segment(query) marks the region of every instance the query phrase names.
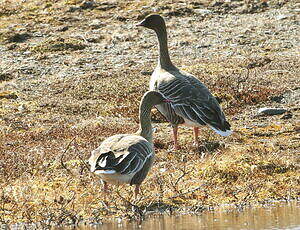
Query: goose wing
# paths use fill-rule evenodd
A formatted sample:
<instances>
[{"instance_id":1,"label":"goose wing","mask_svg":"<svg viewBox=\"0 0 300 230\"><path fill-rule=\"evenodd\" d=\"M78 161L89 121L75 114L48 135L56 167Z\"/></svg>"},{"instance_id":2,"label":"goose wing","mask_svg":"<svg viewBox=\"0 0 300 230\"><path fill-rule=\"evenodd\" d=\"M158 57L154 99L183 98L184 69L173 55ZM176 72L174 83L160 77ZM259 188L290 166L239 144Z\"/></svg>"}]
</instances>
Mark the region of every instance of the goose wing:
<instances>
[{"instance_id":1,"label":"goose wing","mask_svg":"<svg viewBox=\"0 0 300 230\"><path fill-rule=\"evenodd\" d=\"M165 75L170 74L176 76L175 78L165 77L160 78L163 79L170 79L158 81L157 90L163 94L164 96L172 101L171 105L177 115L182 116L182 117L200 125L206 124L210 126L214 129L223 132L230 130L230 126L228 122L227 122L219 104L215 98L210 92L206 86L193 76L186 73L180 72L166 72Z\"/></svg>"},{"instance_id":2,"label":"goose wing","mask_svg":"<svg viewBox=\"0 0 300 230\"><path fill-rule=\"evenodd\" d=\"M151 144L145 139L139 136L133 135L115 135L105 140L92 154L98 155L94 157L95 165L95 170L106 170L117 173L122 174L133 175L140 171L148 161L152 160L154 153Z\"/></svg>"}]
</instances>

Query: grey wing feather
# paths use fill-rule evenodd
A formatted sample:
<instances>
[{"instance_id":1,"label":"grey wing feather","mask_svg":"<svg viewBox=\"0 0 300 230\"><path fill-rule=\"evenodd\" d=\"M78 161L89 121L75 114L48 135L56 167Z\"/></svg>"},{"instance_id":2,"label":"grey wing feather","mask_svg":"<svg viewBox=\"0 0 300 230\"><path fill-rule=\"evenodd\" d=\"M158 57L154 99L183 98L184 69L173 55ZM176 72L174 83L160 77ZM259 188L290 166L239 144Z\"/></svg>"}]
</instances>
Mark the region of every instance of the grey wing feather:
<instances>
[{"instance_id":1,"label":"grey wing feather","mask_svg":"<svg viewBox=\"0 0 300 230\"><path fill-rule=\"evenodd\" d=\"M158 87L158 91L162 93L164 96L172 101L171 105L175 113L180 116L193 122L201 125L208 124L216 128L224 131L230 129L230 125L226 120L224 115L217 101L210 92L204 84L203 84L197 79L192 76L188 75L183 75L183 77L177 78L171 81L161 83Z\"/></svg>"},{"instance_id":2,"label":"grey wing feather","mask_svg":"<svg viewBox=\"0 0 300 230\"><path fill-rule=\"evenodd\" d=\"M126 156L121 159L115 166L116 171L120 173L121 174L133 174L139 172L143 167L145 163L149 158L153 157L153 152L152 148L148 142L146 141L141 141L137 143L132 145L128 148Z\"/></svg>"},{"instance_id":3,"label":"grey wing feather","mask_svg":"<svg viewBox=\"0 0 300 230\"><path fill-rule=\"evenodd\" d=\"M153 163L153 158L150 158L150 159L146 161L143 167L140 171L140 173L136 173L133 178L132 178L130 183L131 185L134 184L141 184L142 182L146 177Z\"/></svg>"},{"instance_id":4,"label":"grey wing feather","mask_svg":"<svg viewBox=\"0 0 300 230\"><path fill-rule=\"evenodd\" d=\"M170 103L161 103L163 104L156 105L156 107L166 119L168 121L172 124L180 124L184 123L184 118L183 120L182 116L178 116L174 109L171 105Z\"/></svg>"}]
</instances>

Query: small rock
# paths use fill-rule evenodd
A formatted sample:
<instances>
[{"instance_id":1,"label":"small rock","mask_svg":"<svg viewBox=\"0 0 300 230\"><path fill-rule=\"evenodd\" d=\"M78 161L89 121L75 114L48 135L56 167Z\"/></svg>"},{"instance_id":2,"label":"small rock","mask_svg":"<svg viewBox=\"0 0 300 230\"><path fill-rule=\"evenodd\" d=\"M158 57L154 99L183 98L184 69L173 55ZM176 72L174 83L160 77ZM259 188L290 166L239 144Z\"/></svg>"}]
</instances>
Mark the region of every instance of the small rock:
<instances>
[{"instance_id":1,"label":"small rock","mask_svg":"<svg viewBox=\"0 0 300 230\"><path fill-rule=\"evenodd\" d=\"M0 92L0 99L5 99L3 98L8 99L16 99L19 97L13 92L6 91L4 92Z\"/></svg>"},{"instance_id":2,"label":"small rock","mask_svg":"<svg viewBox=\"0 0 300 230\"><path fill-rule=\"evenodd\" d=\"M260 108L258 111L259 114L272 115L277 115L282 114L288 111L286 109L278 108Z\"/></svg>"},{"instance_id":3,"label":"small rock","mask_svg":"<svg viewBox=\"0 0 300 230\"><path fill-rule=\"evenodd\" d=\"M26 105L23 104L19 106L18 109L20 112L24 112L28 110Z\"/></svg>"},{"instance_id":4,"label":"small rock","mask_svg":"<svg viewBox=\"0 0 300 230\"><path fill-rule=\"evenodd\" d=\"M211 7L215 7L220 6L224 4L224 2L216 0L214 2L213 0L210 4Z\"/></svg>"},{"instance_id":5,"label":"small rock","mask_svg":"<svg viewBox=\"0 0 300 230\"><path fill-rule=\"evenodd\" d=\"M252 62L250 63L246 66L247 69L251 69L259 67L262 67L268 64L272 61L269 57L261 57L256 58L250 61Z\"/></svg>"},{"instance_id":6,"label":"small rock","mask_svg":"<svg viewBox=\"0 0 300 230\"><path fill-rule=\"evenodd\" d=\"M7 47L7 50L12 50L18 47L15 43L11 43L13 44L9 44Z\"/></svg>"},{"instance_id":7,"label":"small rock","mask_svg":"<svg viewBox=\"0 0 300 230\"><path fill-rule=\"evenodd\" d=\"M285 98L281 95L279 96L274 96L270 98L272 101L279 103L281 103L283 98Z\"/></svg>"},{"instance_id":8,"label":"small rock","mask_svg":"<svg viewBox=\"0 0 300 230\"><path fill-rule=\"evenodd\" d=\"M283 15L279 15L275 18L278 20L282 20L293 17L295 15L289 14L285 14Z\"/></svg>"},{"instance_id":9,"label":"small rock","mask_svg":"<svg viewBox=\"0 0 300 230\"><path fill-rule=\"evenodd\" d=\"M181 46L186 46L190 45L190 42L188 41L180 41L179 44Z\"/></svg>"},{"instance_id":10,"label":"small rock","mask_svg":"<svg viewBox=\"0 0 300 230\"><path fill-rule=\"evenodd\" d=\"M97 36L86 38L87 41L93 43L98 43L105 38L104 36L100 35Z\"/></svg>"},{"instance_id":11,"label":"small rock","mask_svg":"<svg viewBox=\"0 0 300 230\"><path fill-rule=\"evenodd\" d=\"M70 28L67 26L62 26L58 28L57 31L59 32L63 32L68 30Z\"/></svg>"},{"instance_id":12,"label":"small rock","mask_svg":"<svg viewBox=\"0 0 300 230\"><path fill-rule=\"evenodd\" d=\"M91 20L93 21L88 25L93 29L98 29L102 27L103 27L103 25L101 21L102 20L96 19L95 20Z\"/></svg>"},{"instance_id":13,"label":"small rock","mask_svg":"<svg viewBox=\"0 0 300 230\"><path fill-rule=\"evenodd\" d=\"M23 52L23 55L30 55L32 53L30 51L27 51Z\"/></svg>"},{"instance_id":14,"label":"small rock","mask_svg":"<svg viewBox=\"0 0 300 230\"><path fill-rule=\"evenodd\" d=\"M101 2L100 4L99 2L99 6L95 9L102 11L106 11L117 7L117 3L113 2Z\"/></svg>"},{"instance_id":15,"label":"small rock","mask_svg":"<svg viewBox=\"0 0 300 230\"><path fill-rule=\"evenodd\" d=\"M13 79L12 75L9 73L0 73L0 82L3 81L7 81Z\"/></svg>"},{"instance_id":16,"label":"small rock","mask_svg":"<svg viewBox=\"0 0 300 230\"><path fill-rule=\"evenodd\" d=\"M93 1L83 1L81 5L80 6L81 9L90 9L95 8L95 2Z\"/></svg>"},{"instance_id":17,"label":"small rock","mask_svg":"<svg viewBox=\"0 0 300 230\"><path fill-rule=\"evenodd\" d=\"M124 22L128 19L127 18L119 15L118 15L114 18L119 21Z\"/></svg>"},{"instance_id":18,"label":"small rock","mask_svg":"<svg viewBox=\"0 0 300 230\"><path fill-rule=\"evenodd\" d=\"M197 14L205 15L212 14L212 11L211 10L203 9L194 9L194 12Z\"/></svg>"},{"instance_id":19,"label":"small rock","mask_svg":"<svg viewBox=\"0 0 300 230\"><path fill-rule=\"evenodd\" d=\"M9 38L8 37L8 42L10 43L14 42L19 43L24 42L30 38L31 38L31 35L27 33L17 33L15 34Z\"/></svg>"},{"instance_id":20,"label":"small rock","mask_svg":"<svg viewBox=\"0 0 300 230\"><path fill-rule=\"evenodd\" d=\"M199 44L201 45L196 45L196 46L197 49L208 48L212 46L209 44Z\"/></svg>"},{"instance_id":21,"label":"small rock","mask_svg":"<svg viewBox=\"0 0 300 230\"><path fill-rule=\"evenodd\" d=\"M186 16L191 15L195 12L192 9L185 7L181 8L177 8L172 11L169 11L167 14L166 12L166 16Z\"/></svg>"},{"instance_id":22,"label":"small rock","mask_svg":"<svg viewBox=\"0 0 300 230\"><path fill-rule=\"evenodd\" d=\"M145 76L151 76L152 75L152 71L142 71L141 74Z\"/></svg>"},{"instance_id":23,"label":"small rock","mask_svg":"<svg viewBox=\"0 0 300 230\"><path fill-rule=\"evenodd\" d=\"M70 6L67 12L74 12L79 10L82 8L75 6Z\"/></svg>"}]
</instances>

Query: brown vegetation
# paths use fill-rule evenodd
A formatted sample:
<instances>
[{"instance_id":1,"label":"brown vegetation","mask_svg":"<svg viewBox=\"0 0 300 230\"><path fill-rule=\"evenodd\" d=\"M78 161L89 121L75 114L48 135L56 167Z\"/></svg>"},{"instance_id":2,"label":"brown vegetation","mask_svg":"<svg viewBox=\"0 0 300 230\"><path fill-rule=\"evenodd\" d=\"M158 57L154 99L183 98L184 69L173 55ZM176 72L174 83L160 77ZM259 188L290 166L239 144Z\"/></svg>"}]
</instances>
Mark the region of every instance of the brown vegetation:
<instances>
[{"instance_id":1,"label":"brown vegetation","mask_svg":"<svg viewBox=\"0 0 300 230\"><path fill-rule=\"evenodd\" d=\"M149 211L179 212L183 211L198 212L206 208L229 203L239 205L262 202L273 199L300 199L299 82L300 76L299 43L299 5L294 1L203 1L186 4L181 1L126 1L38 0L20 1L1 0L0 11L0 54L0 224L25 223L38 223L48 228L53 223L59 224L76 223L80 221L99 222L108 217L141 218ZM220 101L235 132L229 138L223 138L204 127L202 133L202 146L193 149L191 130L180 128L181 151L171 152L171 130L158 113L154 110L155 142L157 157L150 174L142 185L142 195L136 200L132 199L133 189L129 186L111 187L111 193L105 197L97 178L88 171L85 162L91 152L104 138L114 134L134 132L138 127L138 104L143 93L147 90L149 77L156 64L157 51L155 36L149 31L139 31L133 25L153 10L166 16L169 32L171 53L175 64L194 74L205 83ZM265 106L284 107L290 110L288 114L269 117L256 115L257 109Z\"/></svg>"}]
</instances>

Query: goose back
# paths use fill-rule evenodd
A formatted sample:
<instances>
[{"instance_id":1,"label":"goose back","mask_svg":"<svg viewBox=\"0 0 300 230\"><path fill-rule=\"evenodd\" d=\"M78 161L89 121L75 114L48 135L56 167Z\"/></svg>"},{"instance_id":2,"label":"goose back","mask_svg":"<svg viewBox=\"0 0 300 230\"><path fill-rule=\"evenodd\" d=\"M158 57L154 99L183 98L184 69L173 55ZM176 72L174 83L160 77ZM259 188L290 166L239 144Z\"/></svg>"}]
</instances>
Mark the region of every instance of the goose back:
<instances>
[{"instance_id":1,"label":"goose back","mask_svg":"<svg viewBox=\"0 0 300 230\"><path fill-rule=\"evenodd\" d=\"M123 134L119 134L110 137L103 141L99 147L93 151L91 156L89 160L91 167L91 171L99 175L101 178L114 184L128 183L133 184L140 184L146 176L152 164L153 160L154 152L152 147L150 143L144 138L140 136L135 135ZM140 176L134 176L140 173L142 172Z\"/></svg>"}]
</instances>

